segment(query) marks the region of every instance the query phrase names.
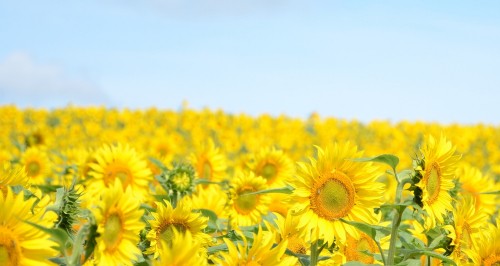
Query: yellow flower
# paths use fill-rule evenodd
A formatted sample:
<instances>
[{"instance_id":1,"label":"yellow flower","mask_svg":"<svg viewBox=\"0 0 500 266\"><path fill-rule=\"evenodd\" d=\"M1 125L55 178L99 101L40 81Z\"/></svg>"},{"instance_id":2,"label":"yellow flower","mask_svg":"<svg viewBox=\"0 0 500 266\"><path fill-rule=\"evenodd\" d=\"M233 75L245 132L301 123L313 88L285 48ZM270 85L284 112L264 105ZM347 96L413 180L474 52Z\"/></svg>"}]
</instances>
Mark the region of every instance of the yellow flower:
<instances>
[{"instance_id":1,"label":"yellow flower","mask_svg":"<svg viewBox=\"0 0 500 266\"><path fill-rule=\"evenodd\" d=\"M243 172L239 171L236 175L232 181L231 179L229 194L230 192L230 200L228 206L228 214L231 225L235 227L240 226L249 226L257 223L261 221L263 215L267 214L270 202L270 198L267 194L247 195L244 194L255 192L266 189L266 180L261 177L257 177L251 172Z\"/></svg>"},{"instance_id":2,"label":"yellow flower","mask_svg":"<svg viewBox=\"0 0 500 266\"><path fill-rule=\"evenodd\" d=\"M500 190L499 186L495 184L494 179L490 176L482 174L480 170L474 167L468 165L464 165L457 169L457 175L461 184L461 194L466 196L470 196L474 197L475 207L476 209L484 211L488 215L493 215L497 208L497 203L498 195L490 194L481 194L487 192L491 192Z\"/></svg>"},{"instance_id":3,"label":"yellow flower","mask_svg":"<svg viewBox=\"0 0 500 266\"><path fill-rule=\"evenodd\" d=\"M420 181L415 185L422 190L422 198L423 210L428 213L431 219L426 219L430 223L425 227L432 228L436 219L439 223L443 223L443 216L447 210L453 210L451 203L452 199L449 191L454 188L455 169L460 156L455 154L455 147L442 134L438 140L431 136L426 139L424 147L420 150L423 156L423 168L419 170L422 177Z\"/></svg>"},{"instance_id":4,"label":"yellow flower","mask_svg":"<svg viewBox=\"0 0 500 266\"><path fill-rule=\"evenodd\" d=\"M347 234L357 238L358 234L354 228L340 221L341 218L348 220L374 224L378 223L379 217L374 213L373 208L379 207L383 200L384 184L374 181L379 177L378 168L369 163L358 163L348 159L360 157L363 152L358 152L357 147L349 143L337 144L324 150L318 147L318 160L311 158L309 163L299 163L298 177L290 179L290 183L295 189L292 194L293 210L302 217L298 227L306 227L308 232L312 232L312 242L322 238L330 244L337 240L345 244Z\"/></svg>"},{"instance_id":5,"label":"yellow flower","mask_svg":"<svg viewBox=\"0 0 500 266\"><path fill-rule=\"evenodd\" d=\"M47 184L45 179L51 172L51 163L45 151L38 148L32 147L34 148L28 148L23 154L21 158L21 164L24 168L27 174L30 178L32 184Z\"/></svg>"},{"instance_id":6,"label":"yellow flower","mask_svg":"<svg viewBox=\"0 0 500 266\"><path fill-rule=\"evenodd\" d=\"M243 244L238 244L236 245L231 241L224 237L224 241L228 247L228 252L220 252L219 257L213 258L215 264L224 266L247 265L261 265L266 266L283 265L281 266L290 265L295 265L297 262L297 258L293 257L285 257L283 256L286 250L287 244L287 240L283 241L273 248L274 241L271 232L263 231L260 225L257 234L253 234L254 238L253 243L250 247L244 235L240 236L243 238Z\"/></svg>"},{"instance_id":7,"label":"yellow flower","mask_svg":"<svg viewBox=\"0 0 500 266\"><path fill-rule=\"evenodd\" d=\"M150 242L150 247L146 250L145 254L153 254L155 259L158 257L163 241L167 243L171 243L173 238L173 231L174 229L182 233L189 231L195 241L199 242L205 245L209 243L211 239L210 236L202 232L207 226L208 218L202 216L201 213L194 213L191 207L191 203L183 198L174 209L170 203L170 202L164 200L164 204L157 202L157 211L152 213L153 219L148 222L152 227L146 237Z\"/></svg>"},{"instance_id":8,"label":"yellow flower","mask_svg":"<svg viewBox=\"0 0 500 266\"><path fill-rule=\"evenodd\" d=\"M141 219L144 211L139 208L140 204L138 200L131 196L131 188L127 187L124 193L123 187L119 179L116 179L113 185L106 189L103 194L98 208L94 209L94 213L98 227L97 231L99 235L96 240L95 257L99 265L132 265L132 261L136 259L141 255L141 250L136 246L139 242L139 233L145 226Z\"/></svg>"},{"instance_id":9,"label":"yellow flower","mask_svg":"<svg viewBox=\"0 0 500 266\"><path fill-rule=\"evenodd\" d=\"M492 224L488 224L488 227L484 230L481 231L479 240L477 241L477 245L474 252L467 253L474 263L474 265L490 266L494 266L500 264L500 218L496 218L496 226Z\"/></svg>"},{"instance_id":10,"label":"yellow flower","mask_svg":"<svg viewBox=\"0 0 500 266\"><path fill-rule=\"evenodd\" d=\"M94 153L93 159L97 163L90 163L90 170L89 175L92 177L87 179L90 191L99 191L114 184L118 178L124 189L130 185L133 194L141 200L148 198L149 184L152 180L152 172L148 167L146 161L133 149L126 145L124 146L119 144L115 146L110 146L106 145L102 147Z\"/></svg>"},{"instance_id":11,"label":"yellow flower","mask_svg":"<svg viewBox=\"0 0 500 266\"><path fill-rule=\"evenodd\" d=\"M298 254L306 254L306 253L310 246L309 235L303 228L298 227L298 225L300 218L291 214L290 210L286 216L284 217L278 214L276 222L278 229L275 233L275 237L278 244L284 241L287 241L287 248L291 251Z\"/></svg>"},{"instance_id":12,"label":"yellow flower","mask_svg":"<svg viewBox=\"0 0 500 266\"><path fill-rule=\"evenodd\" d=\"M227 194L223 191L216 185L210 185L205 188L198 186L196 192L190 195L189 197L191 200L193 209L207 209L213 211L219 218L226 217L225 208L228 200L227 198Z\"/></svg>"},{"instance_id":13,"label":"yellow flower","mask_svg":"<svg viewBox=\"0 0 500 266\"><path fill-rule=\"evenodd\" d=\"M347 261L357 261L362 262L368 264L373 264L376 262L373 256L364 253L364 252L373 253L371 254L379 253L379 250L374 240L364 233L360 231L358 237L354 237L347 234L347 240L345 244L341 248L345 256Z\"/></svg>"},{"instance_id":14,"label":"yellow flower","mask_svg":"<svg viewBox=\"0 0 500 266\"><path fill-rule=\"evenodd\" d=\"M194 167L198 176L198 177L212 181L220 181L225 178L226 164L225 157L215 145L210 138L207 145L203 146L198 153L191 153L189 157L189 161Z\"/></svg>"},{"instance_id":15,"label":"yellow flower","mask_svg":"<svg viewBox=\"0 0 500 266\"><path fill-rule=\"evenodd\" d=\"M5 163L0 163L0 192L6 195L9 186L15 186L20 185L26 187L29 182L29 178L26 173L24 169L20 166L12 165L8 162L3 162Z\"/></svg>"},{"instance_id":16,"label":"yellow flower","mask_svg":"<svg viewBox=\"0 0 500 266\"><path fill-rule=\"evenodd\" d=\"M467 254L468 250L474 250L477 244L475 239L478 237L482 227L487 223L487 215L480 209L475 208L474 198L469 196L464 198L457 204L456 209L453 210L453 224L443 226L443 228L449 231L448 237L452 239L452 244L454 247L451 257L455 262L466 263L468 262L468 256Z\"/></svg>"},{"instance_id":17,"label":"yellow flower","mask_svg":"<svg viewBox=\"0 0 500 266\"><path fill-rule=\"evenodd\" d=\"M201 242L194 238L189 230L180 233L177 229L172 229L172 238L171 242L163 242L159 251L160 255L158 260L153 260L153 265L162 266L193 265L208 265L206 251Z\"/></svg>"},{"instance_id":18,"label":"yellow flower","mask_svg":"<svg viewBox=\"0 0 500 266\"><path fill-rule=\"evenodd\" d=\"M49 239L49 235L24 222L27 221L48 227L52 225L53 220L47 220L47 218L43 218L44 210L38 210L33 214L31 211L35 198L24 201L24 193L22 192L16 196L9 188L6 194L0 193L0 265L54 265L47 260L58 253L50 247L57 245Z\"/></svg>"},{"instance_id":19,"label":"yellow flower","mask_svg":"<svg viewBox=\"0 0 500 266\"><path fill-rule=\"evenodd\" d=\"M278 187L283 186L285 181L292 176L293 176L295 169L294 165L291 159L280 150L278 150L274 148L264 148L259 151L255 156L253 163L250 167L256 176L260 176L266 179L268 186L273 187Z\"/></svg>"}]
</instances>

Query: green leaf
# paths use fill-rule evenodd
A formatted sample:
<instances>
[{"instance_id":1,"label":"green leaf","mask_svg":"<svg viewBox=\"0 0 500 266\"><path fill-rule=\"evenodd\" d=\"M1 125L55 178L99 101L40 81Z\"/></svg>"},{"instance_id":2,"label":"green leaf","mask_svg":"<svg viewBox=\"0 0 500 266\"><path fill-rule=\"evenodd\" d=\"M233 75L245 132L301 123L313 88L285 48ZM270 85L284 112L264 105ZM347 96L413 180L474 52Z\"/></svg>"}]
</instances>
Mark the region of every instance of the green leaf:
<instances>
[{"instance_id":1,"label":"green leaf","mask_svg":"<svg viewBox=\"0 0 500 266\"><path fill-rule=\"evenodd\" d=\"M410 260L406 260L396 265L397 266L420 266L421 264L421 263L420 259L408 259Z\"/></svg>"},{"instance_id":2,"label":"green leaf","mask_svg":"<svg viewBox=\"0 0 500 266\"><path fill-rule=\"evenodd\" d=\"M285 186L287 187L277 188L267 189L253 192L241 194L240 196L245 195L254 195L270 193L277 193L290 194L292 193L294 189L290 186Z\"/></svg>"},{"instance_id":3,"label":"green leaf","mask_svg":"<svg viewBox=\"0 0 500 266\"><path fill-rule=\"evenodd\" d=\"M394 171L395 174L396 172L395 170L399 162L399 158L397 156L390 154L383 154L381 155L369 158L358 158L352 159L352 161L361 162L375 162L384 163L390 166Z\"/></svg>"},{"instance_id":4,"label":"green leaf","mask_svg":"<svg viewBox=\"0 0 500 266\"><path fill-rule=\"evenodd\" d=\"M407 259L410 256L420 255L424 255L436 258L441 260L446 263L448 263L452 265L457 265L452 259L448 257L433 251L427 250L415 250L417 249L411 250L407 250L402 249L398 250L399 253L405 255Z\"/></svg>"},{"instance_id":5,"label":"green leaf","mask_svg":"<svg viewBox=\"0 0 500 266\"><path fill-rule=\"evenodd\" d=\"M344 266L359 266L374 265L378 265L376 264L366 264L361 262L355 261L352 261L342 264Z\"/></svg>"},{"instance_id":6,"label":"green leaf","mask_svg":"<svg viewBox=\"0 0 500 266\"><path fill-rule=\"evenodd\" d=\"M396 204L384 204L380 206L380 209L395 209L400 213L402 213L406 208L407 207L413 205L413 203L409 201L407 202Z\"/></svg>"},{"instance_id":7,"label":"green leaf","mask_svg":"<svg viewBox=\"0 0 500 266\"><path fill-rule=\"evenodd\" d=\"M50 235L52 240L59 244L58 245L59 251L63 254L65 254L66 248L70 245L72 245L72 242L69 236L66 231L59 228L47 228L45 227L29 221L24 221L27 223L44 232Z\"/></svg>"},{"instance_id":8,"label":"green leaf","mask_svg":"<svg viewBox=\"0 0 500 266\"><path fill-rule=\"evenodd\" d=\"M443 235L441 235L433 239L430 245L429 244L429 249L433 250L436 249L447 236Z\"/></svg>"},{"instance_id":9,"label":"green leaf","mask_svg":"<svg viewBox=\"0 0 500 266\"><path fill-rule=\"evenodd\" d=\"M223 244L222 244L210 247L207 248L207 253L210 254L208 255L213 254L217 252L223 251L227 251L228 249L227 245L225 243Z\"/></svg>"},{"instance_id":10,"label":"green leaf","mask_svg":"<svg viewBox=\"0 0 500 266\"><path fill-rule=\"evenodd\" d=\"M391 232L390 228L385 227L377 225L372 225L354 221L349 221L342 219L340 219L341 221L354 227L363 232L372 238L373 240L378 242L382 236L380 234L385 235L389 235ZM376 232L381 232L378 236Z\"/></svg>"},{"instance_id":11,"label":"green leaf","mask_svg":"<svg viewBox=\"0 0 500 266\"><path fill-rule=\"evenodd\" d=\"M500 195L500 190L498 191L485 192L479 193L482 194L487 194Z\"/></svg>"},{"instance_id":12,"label":"green leaf","mask_svg":"<svg viewBox=\"0 0 500 266\"><path fill-rule=\"evenodd\" d=\"M211 181L207 179L199 178L198 178L194 180L194 184L197 185L205 185L214 184L221 185L224 183L222 182L217 182Z\"/></svg>"},{"instance_id":13,"label":"green leaf","mask_svg":"<svg viewBox=\"0 0 500 266\"><path fill-rule=\"evenodd\" d=\"M204 216L209 218L208 225L208 227L212 228L217 231L220 231L220 228L218 224L218 218L216 213L211 210L207 209L198 209L201 213Z\"/></svg>"}]
</instances>

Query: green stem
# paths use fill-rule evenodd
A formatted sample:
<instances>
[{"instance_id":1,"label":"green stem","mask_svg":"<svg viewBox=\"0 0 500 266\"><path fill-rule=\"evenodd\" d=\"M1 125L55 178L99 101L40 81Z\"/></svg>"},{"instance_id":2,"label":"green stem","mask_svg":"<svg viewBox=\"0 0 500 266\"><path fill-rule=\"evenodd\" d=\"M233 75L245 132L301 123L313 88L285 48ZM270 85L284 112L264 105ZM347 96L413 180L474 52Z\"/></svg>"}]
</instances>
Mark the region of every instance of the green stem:
<instances>
[{"instance_id":1,"label":"green stem","mask_svg":"<svg viewBox=\"0 0 500 266\"><path fill-rule=\"evenodd\" d=\"M383 250L379 242L380 241L375 241L376 244L378 248L381 255L382 259L384 265L388 265L386 263L386 258L384 254Z\"/></svg>"},{"instance_id":2,"label":"green stem","mask_svg":"<svg viewBox=\"0 0 500 266\"><path fill-rule=\"evenodd\" d=\"M396 244L398 236L398 230L401 222L402 216L404 210L397 209L393 211L393 218L391 232L391 236L390 243L387 260L387 265L394 265L394 260L396 249ZM410 182L411 180L408 176L400 181L397 178L398 183L395 200L395 204L399 204L401 201L403 189L405 184Z\"/></svg>"},{"instance_id":3,"label":"green stem","mask_svg":"<svg viewBox=\"0 0 500 266\"><path fill-rule=\"evenodd\" d=\"M318 253L318 245L317 241L315 241L311 243L311 249L310 262L310 266L316 266L318 261L319 254Z\"/></svg>"}]
</instances>

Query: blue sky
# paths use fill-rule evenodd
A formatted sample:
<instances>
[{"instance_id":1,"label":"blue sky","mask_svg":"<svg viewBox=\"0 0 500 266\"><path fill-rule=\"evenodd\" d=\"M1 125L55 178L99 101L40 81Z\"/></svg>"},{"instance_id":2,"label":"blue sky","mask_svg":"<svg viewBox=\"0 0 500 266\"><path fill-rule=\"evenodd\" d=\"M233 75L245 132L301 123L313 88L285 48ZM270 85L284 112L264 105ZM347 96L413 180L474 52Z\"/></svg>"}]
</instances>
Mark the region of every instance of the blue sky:
<instances>
[{"instance_id":1,"label":"blue sky","mask_svg":"<svg viewBox=\"0 0 500 266\"><path fill-rule=\"evenodd\" d=\"M307 117L312 111L327 116L368 121L375 119L435 121L445 123L491 123L500 126L500 28L500 1L304 1L264 0L246 1L214 0L74 1L19 1L1 0L0 8L0 104L53 108L68 105L105 105L111 107L143 108L153 106L177 110L186 99L193 108L220 108L233 113L245 112L254 115L265 113Z\"/></svg>"}]
</instances>

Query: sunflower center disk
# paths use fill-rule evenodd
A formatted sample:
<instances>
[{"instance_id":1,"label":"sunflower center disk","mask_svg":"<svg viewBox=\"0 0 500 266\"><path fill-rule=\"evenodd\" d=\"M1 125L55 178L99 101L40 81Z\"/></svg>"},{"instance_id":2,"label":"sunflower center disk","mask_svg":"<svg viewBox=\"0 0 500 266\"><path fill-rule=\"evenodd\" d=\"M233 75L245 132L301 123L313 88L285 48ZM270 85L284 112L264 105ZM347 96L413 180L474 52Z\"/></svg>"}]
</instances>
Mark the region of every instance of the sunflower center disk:
<instances>
[{"instance_id":1,"label":"sunflower center disk","mask_svg":"<svg viewBox=\"0 0 500 266\"><path fill-rule=\"evenodd\" d=\"M346 216L351 208L354 206L355 189L350 179L342 173L336 173L322 181L313 192L312 205L315 206L315 211L319 216L329 220L335 220Z\"/></svg>"},{"instance_id":2,"label":"sunflower center disk","mask_svg":"<svg viewBox=\"0 0 500 266\"><path fill-rule=\"evenodd\" d=\"M122 222L120 218L117 214L111 214L106 221L104 228L103 240L108 250L112 250L117 246L121 239L122 227Z\"/></svg>"},{"instance_id":3,"label":"sunflower center disk","mask_svg":"<svg viewBox=\"0 0 500 266\"><path fill-rule=\"evenodd\" d=\"M38 162L35 161L33 162L28 163L27 167L28 173L28 175L33 177L38 175L40 171L40 167L41 168Z\"/></svg>"},{"instance_id":4,"label":"sunflower center disk","mask_svg":"<svg viewBox=\"0 0 500 266\"><path fill-rule=\"evenodd\" d=\"M427 190L429 194L429 203L430 203L434 202L437 198L439 194L439 189L441 181L441 173L439 165L435 162L431 167L430 171L427 172L427 177L426 184Z\"/></svg>"},{"instance_id":5,"label":"sunflower center disk","mask_svg":"<svg viewBox=\"0 0 500 266\"><path fill-rule=\"evenodd\" d=\"M206 161L203 164L202 170L201 177L206 179L211 180L212 174L212 167L210 163Z\"/></svg>"},{"instance_id":6,"label":"sunflower center disk","mask_svg":"<svg viewBox=\"0 0 500 266\"><path fill-rule=\"evenodd\" d=\"M261 175L267 180L272 182L276 176L277 174L277 168L274 164L270 163L266 163L262 168Z\"/></svg>"},{"instance_id":7,"label":"sunflower center disk","mask_svg":"<svg viewBox=\"0 0 500 266\"><path fill-rule=\"evenodd\" d=\"M17 241L14 237L10 230L6 228L0 227L0 265L19 265L21 254L20 246L18 245Z\"/></svg>"},{"instance_id":8,"label":"sunflower center disk","mask_svg":"<svg viewBox=\"0 0 500 266\"><path fill-rule=\"evenodd\" d=\"M245 214L247 214L254 210L257 205L258 201L258 195L242 195L235 199L235 209L239 212ZM239 193L240 194L249 193L253 191L251 190L244 190Z\"/></svg>"},{"instance_id":9,"label":"sunflower center disk","mask_svg":"<svg viewBox=\"0 0 500 266\"><path fill-rule=\"evenodd\" d=\"M160 229L160 238L168 244L171 245L174 235L173 228L174 228L180 233L184 233L186 232L188 228L186 225L179 223L174 223L166 225Z\"/></svg>"},{"instance_id":10,"label":"sunflower center disk","mask_svg":"<svg viewBox=\"0 0 500 266\"><path fill-rule=\"evenodd\" d=\"M132 179L132 176L128 167L119 165L110 165L107 170L104 177L104 181L106 185L113 184L115 179L115 178L119 178L124 188L127 187Z\"/></svg>"}]
</instances>

